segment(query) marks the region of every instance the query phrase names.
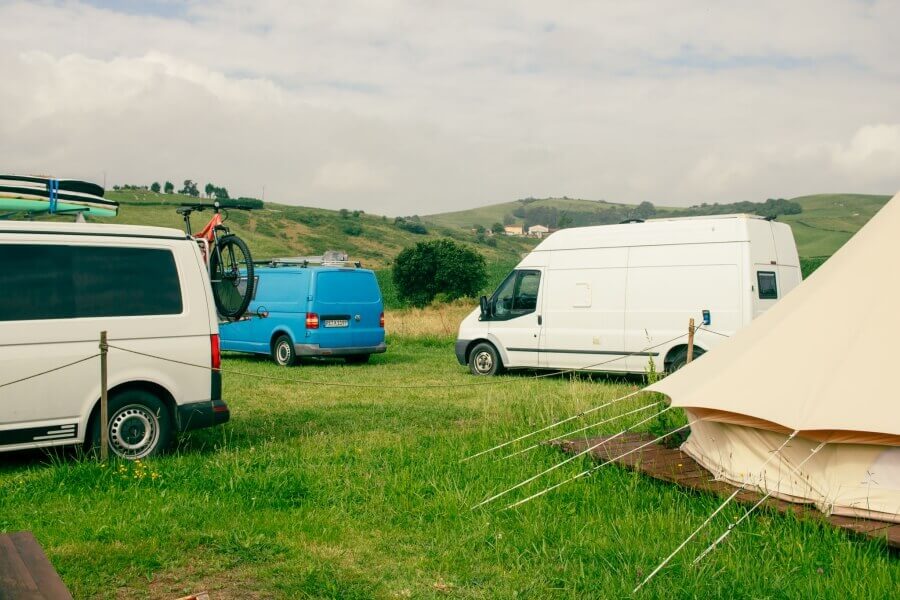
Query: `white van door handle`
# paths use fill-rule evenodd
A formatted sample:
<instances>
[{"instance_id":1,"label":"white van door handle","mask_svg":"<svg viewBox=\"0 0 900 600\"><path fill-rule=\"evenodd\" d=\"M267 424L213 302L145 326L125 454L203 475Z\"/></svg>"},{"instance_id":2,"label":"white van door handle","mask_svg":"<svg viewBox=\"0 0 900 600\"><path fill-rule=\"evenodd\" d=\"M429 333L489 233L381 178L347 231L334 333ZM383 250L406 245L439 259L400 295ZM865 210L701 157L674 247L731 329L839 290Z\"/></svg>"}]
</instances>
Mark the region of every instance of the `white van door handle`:
<instances>
[{"instance_id":1,"label":"white van door handle","mask_svg":"<svg viewBox=\"0 0 900 600\"><path fill-rule=\"evenodd\" d=\"M537 316L537 321L538 325L542 325L542 316L540 315Z\"/></svg>"}]
</instances>

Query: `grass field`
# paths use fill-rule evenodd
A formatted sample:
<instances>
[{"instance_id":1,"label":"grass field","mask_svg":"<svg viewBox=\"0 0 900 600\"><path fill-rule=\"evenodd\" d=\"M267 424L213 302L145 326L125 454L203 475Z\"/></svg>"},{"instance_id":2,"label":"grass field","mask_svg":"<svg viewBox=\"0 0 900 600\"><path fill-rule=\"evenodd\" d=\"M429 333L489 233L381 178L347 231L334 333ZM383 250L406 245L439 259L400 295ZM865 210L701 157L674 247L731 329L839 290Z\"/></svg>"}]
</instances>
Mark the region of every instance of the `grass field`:
<instances>
[{"instance_id":1,"label":"grass field","mask_svg":"<svg viewBox=\"0 0 900 600\"><path fill-rule=\"evenodd\" d=\"M0 531L33 530L76 598L172 598L205 588L216 598L627 598L637 581L712 511L719 502L612 467L509 512L501 504L472 512L470 505L557 462L562 455L548 447L499 463L486 458L460 463L462 457L634 389L640 380L556 377L536 380L526 374L498 378L492 386L466 387L476 381L454 362L451 337L440 336L441 317L414 336L389 338L389 352L360 367L325 361L282 370L263 359L226 355L223 368L247 374L225 374L225 394L233 413L228 426L187 434L173 454L138 465L96 462L34 453L2 455L0 462ZM708 531L638 596L649 598L886 598L896 593L900 564L881 544L857 540L823 525L765 513L754 516L698 569L688 563L742 509L730 506ZM573 475L586 464L576 460L539 483L545 485ZM427 322L422 313L391 314L388 323ZM297 378L295 383L262 380L259 375ZM368 388L323 386L316 382L372 385ZM439 384L435 389L401 389L410 384ZM602 410L595 418L625 412ZM637 399L626 406L639 407L648 400Z\"/></svg>"}]
</instances>

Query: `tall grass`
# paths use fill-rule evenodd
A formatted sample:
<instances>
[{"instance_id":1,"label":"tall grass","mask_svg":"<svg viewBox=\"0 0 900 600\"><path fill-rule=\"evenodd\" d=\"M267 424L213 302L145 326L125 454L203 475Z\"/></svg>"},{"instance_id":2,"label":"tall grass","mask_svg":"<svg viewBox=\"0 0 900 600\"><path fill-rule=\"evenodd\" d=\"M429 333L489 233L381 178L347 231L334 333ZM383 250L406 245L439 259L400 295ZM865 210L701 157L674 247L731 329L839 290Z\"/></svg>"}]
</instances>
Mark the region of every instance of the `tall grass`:
<instances>
[{"instance_id":1,"label":"tall grass","mask_svg":"<svg viewBox=\"0 0 900 600\"><path fill-rule=\"evenodd\" d=\"M496 461L490 456L460 464L463 457L636 389L641 380L594 377L554 377L536 380L522 374L498 378L496 386L468 387L475 379L455 363L450 341L393 336L388 353L375 356L369 365L346 365L341 361L308 362L291 369L279 368L265 358L226 355L223 366L254 375L224 375L225 397L232 409L232 421L224 427L188 433L172 454L136 465L102 464L69 456L51 462L41 453L0 454L0 531L32 530L76 598L172 598L205 589L222 598L628 598L635 583L719 504L720 498L694 494L612 466L510 512L493 505L472 512L471 505L562 460L556 449L541 447L510 460ZM697 569L689 560L744 509L729 506L708 532L640 593L642 598L886 598L895 596L900 564L881 544L857 540L817 522L766 513L755 515ZM521 491L526 493L569 477L592 462L574 461ZM645 404L640 396L594 415L597 420ZM581 435L608 433L641 417L636 416ZM341 388L316 385L327 381L375 385L371 388ZM296 378L296 383L260 380L256 374ZM400 384L442 384L439 388L406 390Z\"/></svg>"}]
</instances>

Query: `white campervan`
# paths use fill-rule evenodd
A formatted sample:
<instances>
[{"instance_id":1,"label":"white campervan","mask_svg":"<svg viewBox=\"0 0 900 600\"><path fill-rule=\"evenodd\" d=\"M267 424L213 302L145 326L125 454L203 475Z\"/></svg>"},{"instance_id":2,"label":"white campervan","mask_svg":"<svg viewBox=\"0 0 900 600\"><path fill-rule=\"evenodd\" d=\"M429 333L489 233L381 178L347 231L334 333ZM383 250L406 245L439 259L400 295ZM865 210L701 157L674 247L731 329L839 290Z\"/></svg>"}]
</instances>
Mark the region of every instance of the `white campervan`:
<instances>
[{"instance_id":1,"label":"white campervan","mask_svg":"<svg viewBox=\"0 0 900 600\"><path fill-rule=\"evenodd\" d=\"M109 419L108 432L110 451L124 458L139 458L163 451L177 432L222 423L229 419L228 407L221 399L219 359L218 323L207 274L198 246L177 229L93 224L0 221L0 408L0 451L78 443L96 444L99 438L100 361L98 357L53 370L99 353L100 331L108 331L108 359ZM186 364L160 360L146 355L163 357Z\"/></svg>"},{"instance_id":2,"label":"white campervan","mask_svg":"<svg viewBox=\"0 0 900 600\"><path fill-rule=\"evenodd\" d=\"M802 281L796 245L789 225L746 215L725 216L666 219L567 229L552 234L525 257L499 288L461 323L456 344L457 359L477 375L493 375L507 368L545 368L628 372L645 372L652 358L657 368L676 369L686 362L688 319L726 336L742 328ZM699 356L726 338L701 328L696 334L694 356Z\"/></svg>"}]
</instances>

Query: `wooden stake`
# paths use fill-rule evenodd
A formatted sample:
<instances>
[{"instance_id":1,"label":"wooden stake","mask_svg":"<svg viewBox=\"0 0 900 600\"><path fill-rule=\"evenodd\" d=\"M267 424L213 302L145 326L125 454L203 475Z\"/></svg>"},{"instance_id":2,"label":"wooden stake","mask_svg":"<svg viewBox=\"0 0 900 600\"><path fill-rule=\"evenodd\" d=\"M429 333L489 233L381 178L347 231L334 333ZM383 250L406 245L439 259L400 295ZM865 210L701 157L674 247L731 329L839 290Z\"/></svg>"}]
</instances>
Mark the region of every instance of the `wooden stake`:
<instances>
[{"instance_id":1,"label":"wooden stake","mask_svg":"<svg viewBox=\"0 0 900 600\"><path fill-rule=\"evenodd\" d=\"M100 379L101 387L100 410L100 441L101 445L100 452L101 460L105 462L108 458L108 384L108 366L107 362L108 354L107 331L103 330L100 335L100 364L101 368Z\"/></svg>"},{"instance_id":2,"label":"wooden stake","mask_svg":"<svg viewBox=\"0 0 900 600\"><path fill-rule=\"evenodd\" d=\"M689 321L688 338L688 346L687 350L686 363L690 363L693 359L694 347L695 322L692 317Z\"/></svg>"}]
</instances>

